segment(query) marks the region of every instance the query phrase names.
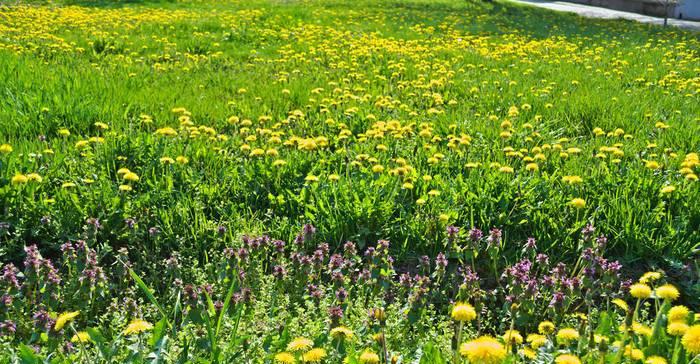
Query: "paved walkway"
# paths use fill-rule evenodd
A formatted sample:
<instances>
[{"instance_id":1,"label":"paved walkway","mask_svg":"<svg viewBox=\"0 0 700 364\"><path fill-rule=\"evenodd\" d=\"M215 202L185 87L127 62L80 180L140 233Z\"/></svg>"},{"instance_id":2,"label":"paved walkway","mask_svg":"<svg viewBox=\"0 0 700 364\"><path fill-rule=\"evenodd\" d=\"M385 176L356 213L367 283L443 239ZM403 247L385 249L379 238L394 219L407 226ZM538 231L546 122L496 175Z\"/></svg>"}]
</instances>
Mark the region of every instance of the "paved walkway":
<instances>
[{"instance_id":1,"label":"paved walkway","mask_svg":"<svg viewBox=\"0 0 700 364\"><path fill-rule=\"evenodd\" d=\"M571 12L578 14L585 17L609 19L627 19L645 23L663 25L663 19L655 17L599 7L561 1L533 0L509 0L516 3L531 5L556 11ZM669 25L692 30L700 31L700 22L674 19L668 19Z\"/></svg>"}]
</instances>

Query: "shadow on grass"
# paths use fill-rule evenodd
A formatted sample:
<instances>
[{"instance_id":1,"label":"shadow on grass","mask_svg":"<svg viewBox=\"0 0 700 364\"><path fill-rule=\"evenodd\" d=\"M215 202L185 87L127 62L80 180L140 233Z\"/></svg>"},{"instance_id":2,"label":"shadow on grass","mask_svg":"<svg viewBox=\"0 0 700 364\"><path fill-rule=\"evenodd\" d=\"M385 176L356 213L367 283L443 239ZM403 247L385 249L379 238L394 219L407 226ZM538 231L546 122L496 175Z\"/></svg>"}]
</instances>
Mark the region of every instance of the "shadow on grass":
<instances>
[{"instance_id":1,"label":"shadow on grass","mask_svg":"<svg viewBox=\"0 0 700 364\"><path fill-rule=\"evenodd\" d=\"M463 14L465 15L465 26L473 33L497 34L510 33L515 29L525 32L532 37L545 38L553 34L582 35L606 34L610 30L605 23L592 19L585 19L569 13L560 13L522 4L514 3L504 0L478 1L429 2L425 1L407 2L393 0L389 2L391 8L398 10L410 17L410 13L417 20L425 14L430 14L434 19ZM549 2L552 0L532 0L532 2ZM387 5L381 2L376 6Z\"/></svg>"},{"instance_id":2,"label":"shadow on grass","mask_svg":"<svg viewBox=\"0 0 700 364\"><path fill-rule=\"evenodd\" d=\"M172 4L178 2L175 0L63 0L56 2L62 5L77 6L89 7L108 8L117 8L130 5L151 5L168 4Z\"/></svg>"}]
</instances>

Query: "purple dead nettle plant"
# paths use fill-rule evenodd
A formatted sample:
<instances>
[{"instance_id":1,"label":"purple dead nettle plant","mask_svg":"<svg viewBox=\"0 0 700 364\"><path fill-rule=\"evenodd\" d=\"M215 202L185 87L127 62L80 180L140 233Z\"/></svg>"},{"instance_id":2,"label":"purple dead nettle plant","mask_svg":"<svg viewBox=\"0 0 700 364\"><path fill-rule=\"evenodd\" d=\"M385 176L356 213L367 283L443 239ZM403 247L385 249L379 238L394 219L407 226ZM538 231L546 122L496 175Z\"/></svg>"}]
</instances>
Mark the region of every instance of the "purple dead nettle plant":
<instances>
[{"instance_id":1,"label":"purple dead nettle plant","mask_svg":"<svg viewBox=\"0 0 700 364\"><path fill-rule=\"evenodd\" d=\"M36 245L25 246L24 275L24 283L21 289L24 300L29 304L37 305L46 302L55 303L59 300L61 277L51 261L42 257Z\"/></svg>"},{"instance_id":2,"label":"purple dead nettle plant","mask_svg":"<svg viewBox=\"0 0 700 364\"><path fill-rule=\"evenodd\" d=\"M513 304L514 310L513 315L526 312L531 315L543 316L549 311L551 316L561 317L575 307L579 310L583 307L590 314L595 303L601 299L609 300L620 292L620 274L621 264L616 261L609 261L602 257L607 240L603 235L593 239L594 227L588 226L582 230L582 244L588 244L581 253L577 262L572 268L561 262L553 266L549 266L549 258L544 254L535 254L535 261L525 258L504 270L501 277L505 301ZM532 249L534 243L529 240L525 245ZM548 303L545 307L542 302Z\"/></svg>"},{"instance_id":3,"label":"purple dead nettle plant","mask_svg":"<svg viewBox=\"0 0 700 364\"><path fill-rule=\"evenodd\" d=\"M0 296L0 336L5 335L13 335L16 331L16 323L10 319L13 315L13 311L15 299L19 294L21 286L18 276L21 272L11 263L7 263L2 269L2 275L0 275L0 292L2 292L2 296Z\"/></svg>"}]
</instances>

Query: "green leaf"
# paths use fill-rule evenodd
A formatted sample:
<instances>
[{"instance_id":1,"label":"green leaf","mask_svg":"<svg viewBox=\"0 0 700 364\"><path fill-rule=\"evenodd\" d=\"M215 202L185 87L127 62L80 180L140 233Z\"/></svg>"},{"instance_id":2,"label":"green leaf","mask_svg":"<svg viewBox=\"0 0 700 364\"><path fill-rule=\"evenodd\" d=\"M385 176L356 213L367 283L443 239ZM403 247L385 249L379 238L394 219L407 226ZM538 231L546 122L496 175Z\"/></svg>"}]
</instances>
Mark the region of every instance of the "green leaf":
<instances>
[{"instance_id":1,"label":"green leaf","mask_svg":"<svg viewBox=\"0 0 700 364\"><path fill-rule=\"evenodd\" d=\"M181 296L181 292L178 292L174 307L173 308L172 316L173 316L172 322L175 324L178 322L178 317L183 315L182 314ZM172 335L175 335L174 331Z\"/></svg>"},{"instance_id":2,"label":"green leaf","mask_svg":"<svg viewBox=\"0 0 700 364\"><path fill-rule=\"evenodd\" d=\"M158 341L153 354L155 355L151 364L159 364L163 362L163 357L166 352L167 354L167 349L169 341L169 339L167 335L163 336L162 335L162 339ZM165 326L163 323L163 327ZM165 330L161 331L165 332Z\"/></svg>"},{"instance_id":3,"label":"green leaf","mask_svg":"<svg viewBox=\"0 0 700 364\"><path fill-rule=\"evenodd\" d=\"M131 277L133 278L137 285L144 293L147 297L157 308L162 317L166 320L168 327L172 327L170 323L167 319L167 315L161 306L157 301L149 287L145 284L141 278L132 270L134 269L129 268L128 271Z\"/></svg>"},{"instance_id":4,"label":"green leaf","mask_svg":"<svg viewBox=\"0 0 700 364\"><path fill-rule=\"evenodd\" d=\"M427 343L422 347L423 353L420 358L419 364L446 364L445 360L438 348L432 343Z\"/></svg>"},{"instance_id":5,"label":"green leaf","mask_svg":"<svg viewBox=\"0 0 700 364\"><path fill-rule=\"evenodd\" d=\"M104 359L109 359L111 356L111 352L107 344L107 341L98 329L94 328L89 328L86 330L91 340L95 343Z\"/></svg>"},{"instance_id":6,"label":"green leaf","mask_svg":"<svg viewBox=\"0 0 700 364\"><path fill-rule=\"evenodd\" d=\"M149 340L149 344L152 349L155 350L161 340L165 335L166 331L165 329L167 325L167 319L163 318L155 324L150 338Z\"/></svg>"},{"instance_id":7,"label":"green leaf","mask_svg":"<svg viewBox=\"0 0 700 364\"><path fill-rule=\"evenodd\" d=\"M213 316L216 312L212 299L206 291L204 293L208 306L208 310L204 310L205 315L202 315L205 321L209 343L211 350L211 358L213 363L218 363L219 357L219 351L217 347L218 341L217 337L215 333L212 321Z\"/></svg>"},{"instance_id":8,"label":"green leaf","mask_svg":"<svg viewBox=\"0 0 700 364\"><path fill-rule=\"evenodd\" d=\"M224 315L228 312L228 308L234 293L236 285L238 280L233 278L230 286L222 308L217 321L216 332L216 336L218 337L221 327Z\"/></svg>"},{"instance_id":9,"label":"green leaf","mask_svg":"<svg viewBox=\"0 0 700 364\"><path fill-rule=\"evenodd\" d=\"M216 311L213 301L210 296L207 292L204 292L208 309L208 315L211 316L215 315Z\"/></svg>"},{"instance_id":10,"label":"green leaf","mask_svg":"<svg viewBox=\"0 0 700 364\"><path fill-rule=\"evenodd\" d=\"M188 340L184 340L184 342L182 350L179 356L178 355L177 363L179 364L183 364L188 362L189 358L189 342Z\"/></svg>"},{"instance_id":11,"label":"green leaf","mask_svg":"<svg viewBox=\"0 0 700 364\"><path fill-rule=\"evenodd\" d=\"M23 344L19 344L19 356L21 364L39 364L40 360L39 356L35 353L33 349Z\"/></svg>"},{"instance_id":12,"label":"green leaf","mask_svg":"<svg viewBox=\"0 0 700 364\"><path fill-rule=\"evenodd\" d=\"M600 316L598 325L596 329L595 333L599 335L604 335L610 332L611 332L613 324L612 320L608 312L602 312Z\"/></svg>"}]
</instances>

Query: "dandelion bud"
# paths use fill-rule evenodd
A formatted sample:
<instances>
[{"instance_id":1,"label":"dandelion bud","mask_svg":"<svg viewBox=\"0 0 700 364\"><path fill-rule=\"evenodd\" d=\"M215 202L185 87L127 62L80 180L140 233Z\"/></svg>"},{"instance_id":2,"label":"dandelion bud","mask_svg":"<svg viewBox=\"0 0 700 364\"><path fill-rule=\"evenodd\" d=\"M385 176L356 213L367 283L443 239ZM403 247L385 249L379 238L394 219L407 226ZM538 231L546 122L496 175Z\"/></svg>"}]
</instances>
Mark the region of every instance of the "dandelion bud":
<instances>
[{"instance_id":1,"label":"dandelion bud","mask_svg":"<svg viewBox=\"0 0 700 364\"><path fill-rule=\"evenodd\" d=\"M382 345L385 339L384 334L380 332L373 335L373 340L379 344L380 345Z\"/></svg>"},{"instance_id":2,"label":"dandelion bud","mask_svg":"<svg viewBox=\"0 0 700 364\"><path fill-rule=\"evenodd\" d=\"M374 309L370 309L370 317L378 321L383 322L386 320L386 314L384 309L382 308L372 308Z\"/></svg>"}]
</instances>

